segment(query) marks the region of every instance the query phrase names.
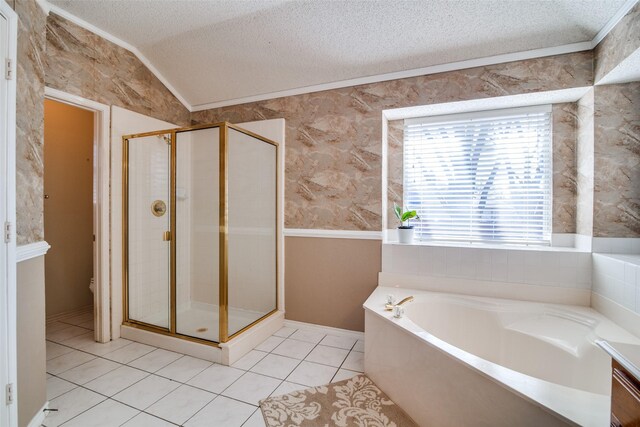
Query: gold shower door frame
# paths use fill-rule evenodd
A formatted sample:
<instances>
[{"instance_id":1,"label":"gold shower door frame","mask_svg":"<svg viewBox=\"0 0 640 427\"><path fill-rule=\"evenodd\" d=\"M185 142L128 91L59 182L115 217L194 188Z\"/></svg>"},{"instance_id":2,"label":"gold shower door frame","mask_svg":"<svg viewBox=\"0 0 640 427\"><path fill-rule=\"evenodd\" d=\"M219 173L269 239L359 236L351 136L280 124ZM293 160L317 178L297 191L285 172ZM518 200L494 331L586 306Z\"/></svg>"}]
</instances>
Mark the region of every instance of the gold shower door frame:
<instances>
[{"instance_id":1,"label":"gold shower door frame","mask_svg":"<svg viewBox=\"0 0 640 427\"><path fill-rule=\"evenodd\" d=\"M216 123L127 135L123 136L123 214L123 325L209 345L217 347L242 333L278 311L278 285L280 272L278 266L279 254L277 237L275 242L276 266L275 270L276 302L275 309L232 334L228 334L228 298L229 294L228 271L228 144L228 130L232 129L274 146L276 150L275 192L276 196L276 236L280 235L280 211L278 202L279 186L278 181L280 148L278 143L262 136L227 122ZM176 256L176 180L177 134L185 131L219 128L220 153L219 168L219 313L219 342L211 341L179 333L176 329L177 311ZM128 296L129 276L128 262L129 258L129 226L128 222L129 206L129 144L131 139L171 134L170 153L170 282L170 328L165 328L129 318L129 300Z\"/></svg>"}]
</instances>

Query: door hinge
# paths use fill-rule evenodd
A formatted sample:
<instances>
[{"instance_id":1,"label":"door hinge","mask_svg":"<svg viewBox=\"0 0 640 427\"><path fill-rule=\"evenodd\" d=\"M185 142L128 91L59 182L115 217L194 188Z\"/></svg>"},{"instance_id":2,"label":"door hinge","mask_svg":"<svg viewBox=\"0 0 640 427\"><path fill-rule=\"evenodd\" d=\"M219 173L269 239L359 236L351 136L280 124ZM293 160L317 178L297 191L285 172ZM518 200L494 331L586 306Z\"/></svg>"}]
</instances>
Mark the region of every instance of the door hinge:
<instances>
[{"instance_id":1,"label":"door hinge","mask_svg":"<svg viewBox=\"0 0 640 427\"><path fill-rule=\"evenodd\" d=\"M12 232L11 223L9 222L5 222L4 227L4 239L5 243L7 243L11 242L11 238Z\"/></svg>"},{"instance_id":2,"label":"door hinge","mask_svg":"<svg viewBox=\"0 0 640 427\"><path fill-rule=\"evenodd\" d=\"M6 385L6 404L9 405L13 403L14 402L14 398L13 394L14 392L13 388L13 383L10 383Z\"/></svg>"},{"instance_id":3,"label":"door hinge","mask_svg":"<svg viewBox=\"0 0 640 427\"><path fill-rule=\"evenodd\" d=\"M11 58L5 58L5 79L8 80L12 80L14 76L13 66L13 62Z\"/></svg>"}]
</instances>

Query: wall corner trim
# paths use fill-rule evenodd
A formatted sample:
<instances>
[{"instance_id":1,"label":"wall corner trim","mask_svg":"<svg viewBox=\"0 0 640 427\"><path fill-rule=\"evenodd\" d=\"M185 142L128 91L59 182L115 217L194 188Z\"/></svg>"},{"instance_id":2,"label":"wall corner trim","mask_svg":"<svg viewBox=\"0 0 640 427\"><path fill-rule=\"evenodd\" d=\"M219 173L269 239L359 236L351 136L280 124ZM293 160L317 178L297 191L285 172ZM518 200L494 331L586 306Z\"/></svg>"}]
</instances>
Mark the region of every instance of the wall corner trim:
<instances>
[{"instance_id":1,"label":"wall corner trim","mask_svg":"<svg viewBox=\"0 0 640 427\"><path fill-rule=\"evenodd\" d=\"M45 241L37 242L19 246L16 249L16 262L20 262L24 261L45 255L51 246Z\"/></svg>"},{"instance_id":2,"label":"wall corner trim","mask_svg":"<svg viewBox=\"0 0 640 427\"><path fill-rule=\"evenodd\" d=\"M49 402L47 401L34 417L31 420L28 424L27 427L38 427L42 426L45 420L45 418L47 414L46 410L47 410L49 406Z\"/></svg>"},{"instance_id":3,"label":"wall corner trim","mask_svg":"<svg viewBox=\"0 0 640 427\"><path fill-rule=\"evenodd\" d=\"M304 237L327 238L343 238L352 239L375 240L382 240L382 231L371 231L349 230L336 230L314 229L298 229L286 228L284 231L284 237Z\"/></svg>"}]
</instances>

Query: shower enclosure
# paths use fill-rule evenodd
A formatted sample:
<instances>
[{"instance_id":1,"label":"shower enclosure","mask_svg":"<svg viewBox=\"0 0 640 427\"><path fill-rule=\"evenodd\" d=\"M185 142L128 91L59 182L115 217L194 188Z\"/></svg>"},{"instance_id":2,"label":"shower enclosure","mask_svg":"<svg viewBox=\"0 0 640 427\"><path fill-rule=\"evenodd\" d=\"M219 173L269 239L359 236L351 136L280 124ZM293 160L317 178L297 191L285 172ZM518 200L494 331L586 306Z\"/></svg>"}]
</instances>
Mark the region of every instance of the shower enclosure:
<instances>
[{"instance_id":1,"label":"shower enclosure","mask_svg":"<svg viewBox=\"0 0 640 427\"><path fill-rule=\"evenodd\" d=\"M277 311L279 218L278 213L278 143L226 122L215 124L123 136L123 266L124 324L136 328L217 346L228 341Z\"/></svg>"}]
</instances>

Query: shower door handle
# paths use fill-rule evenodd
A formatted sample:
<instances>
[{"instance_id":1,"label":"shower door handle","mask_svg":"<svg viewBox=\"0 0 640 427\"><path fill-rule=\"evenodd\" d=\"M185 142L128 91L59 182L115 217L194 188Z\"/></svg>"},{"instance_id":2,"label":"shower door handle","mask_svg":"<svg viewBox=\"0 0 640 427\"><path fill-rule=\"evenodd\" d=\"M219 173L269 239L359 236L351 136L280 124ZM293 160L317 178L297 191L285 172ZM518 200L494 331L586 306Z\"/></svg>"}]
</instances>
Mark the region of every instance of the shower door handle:
<instances>
[{"instance_id":1,"label":"shower door handle","mask_svg":"<svg viewBox=\"0 0 640 427\"><path fill-rule=\"evenodd\" d=\"M163 241L171 241L171 231L165 231L163 234Z\"/></svg>"}]
</instances>

